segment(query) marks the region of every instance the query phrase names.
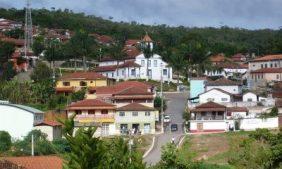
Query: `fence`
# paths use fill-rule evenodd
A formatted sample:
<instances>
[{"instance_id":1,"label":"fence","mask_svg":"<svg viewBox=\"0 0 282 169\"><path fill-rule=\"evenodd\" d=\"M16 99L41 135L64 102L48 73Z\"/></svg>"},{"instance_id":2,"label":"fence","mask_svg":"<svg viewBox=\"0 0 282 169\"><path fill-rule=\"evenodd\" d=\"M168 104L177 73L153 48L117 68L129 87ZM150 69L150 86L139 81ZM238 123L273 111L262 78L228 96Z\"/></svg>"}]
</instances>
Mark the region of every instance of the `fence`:
<instances>
[{"instance_id":1,"label":"fence","mask_svg":"<svg viewBox=\"0 0 282 169\"><path fill-rule=\"evenodd\" d=\"M278 119L278 117L273 117L275 118L268 118L264 119L260 118L241 119L239 123L239 128L242 130L254 130L258 128L264 128L271 129L278 128L279 124Z\"/></svg>"}]
</instances>

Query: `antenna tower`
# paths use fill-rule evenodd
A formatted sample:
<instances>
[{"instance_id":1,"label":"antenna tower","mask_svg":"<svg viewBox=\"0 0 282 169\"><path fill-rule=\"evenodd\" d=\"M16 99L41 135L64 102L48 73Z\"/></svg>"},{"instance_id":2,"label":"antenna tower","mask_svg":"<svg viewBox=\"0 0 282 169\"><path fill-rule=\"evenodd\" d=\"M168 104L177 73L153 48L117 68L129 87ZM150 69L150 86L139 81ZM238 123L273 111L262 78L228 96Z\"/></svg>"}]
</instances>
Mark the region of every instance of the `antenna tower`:
<instances>
[{"instance_id":1,"label":"antenna tower","mask_svg":"<svg viewBox=\"0 0 282 169\"><path fill-rule=\"evenodd\" d=\"M27 52L31 50L31 47L33 43L32 33L33 35L32 20L31 15L30 0L28 0L26 1L25 22L25 38L24 49L25 59L27 56Z\"/></svg>"}]
</instances>

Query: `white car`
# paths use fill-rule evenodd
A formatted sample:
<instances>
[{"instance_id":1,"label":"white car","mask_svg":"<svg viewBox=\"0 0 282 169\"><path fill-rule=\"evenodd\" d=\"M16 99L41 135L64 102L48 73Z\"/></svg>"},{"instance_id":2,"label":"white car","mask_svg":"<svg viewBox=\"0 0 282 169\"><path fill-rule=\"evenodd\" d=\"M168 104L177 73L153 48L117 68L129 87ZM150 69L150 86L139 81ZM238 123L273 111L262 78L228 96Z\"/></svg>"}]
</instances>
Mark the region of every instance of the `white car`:
<instances>
[{"instance_id":1,"label":"white car","mask_svg":"<svg viewBox=\"0 0 282 169\"><path fill-rule=\"evenodd\" d=\"M164 121L165 123L169 123L170 121L170 116L169 115L165 115L164 117Z\"/></svg>"}]
</instances>

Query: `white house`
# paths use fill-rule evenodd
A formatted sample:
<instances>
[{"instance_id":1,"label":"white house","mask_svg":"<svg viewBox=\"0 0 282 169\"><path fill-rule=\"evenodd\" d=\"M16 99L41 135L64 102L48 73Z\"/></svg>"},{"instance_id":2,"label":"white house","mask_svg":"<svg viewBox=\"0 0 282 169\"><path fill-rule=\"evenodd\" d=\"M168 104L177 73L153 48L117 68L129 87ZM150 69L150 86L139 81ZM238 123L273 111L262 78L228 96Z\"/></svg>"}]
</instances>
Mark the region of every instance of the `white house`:
<instances>
[{"instance_id":1,"label":"white house","mask_svg":"<svg viewBox=\"0 0 282 169\"><path fill-rule=\"evenodd\" d=\"M25 136L32 130L33 130L34 125L43 121L44 117L44 112L41 111L27 106L14 104L5 103L1 103L0 106L0 112L1 116L0 121L0 131L3 130L9 132L10 136L16 139L20 139Z\"/></svg>"},{"instance_id":2,"label":"white house","mask_svg":"<svg viewBox=\"0 0 282 169\"><path fill-rule=\"evenodd\" d=\"M106 76L110 78L127 80L130 79L150 79L160 81L162 77L163 80L168 82L172 81L173 77L173 71L171 67L164 61L163 61L161 56L157 54L153 54L153 56L147 59L142 52L140 52L136 46L130 46L126 45L125 50L127 55L128 56L121 61L118 61L110 57L102 58L100 62L99 61L99 66L95 68L95 71L101 73ZM152 49L153 47L153 42L149 36L146 34L141 43L149 44Z\"/></svg>"},{"instance_id":3,"label":"white house","mask_svg":"<svg viewBox=\"0 0 282 169\"><path fill-rule=\"evenodd\" d=\"M243 102L257 102L257 95L256 94L251 92L246 92L248 93L244 93L243 96Z\"/></svg>"},{"instance_id":4,"label":"white house","mask_svg":"<svg viewBox=\"0 0 282 169\"><path fill-rule=\"evenodd\" d=\"M222 79L218 79L214 81L209 81L207 82L205 88L206 86L206 91L210 90L214 88L222 89L223 90L229 93L234 94L241 94L242 92L242 87L241 83L230 80L225 78L220 78Z\"/></svg>"},{"instance_id":5,"label":"white house","mask_svg":"<svg viewBox=\"0 0 282 169\"><path fill-rule=\"evenodd\" d=\"M47 134L47 138L49 141L53 141L53 140L62 138L62 124L59 123L55 121L44 121L35 125L34 129L37 129L46 134Z\"/></svg>"},{"instance_id":6,"label":"white house","mask_svg":"<svg viewBox=\"0 0 282 169\"><path fill-rule=\"evenodd\" d=\"M212 101L217 103L224 102L230 102L234 99L233 98L232 94L221 89L216 88L212 88L214 89L211 89L203 93L199 94L199 101L200 103L204 103Z\"/></svg>"}]
</instances>

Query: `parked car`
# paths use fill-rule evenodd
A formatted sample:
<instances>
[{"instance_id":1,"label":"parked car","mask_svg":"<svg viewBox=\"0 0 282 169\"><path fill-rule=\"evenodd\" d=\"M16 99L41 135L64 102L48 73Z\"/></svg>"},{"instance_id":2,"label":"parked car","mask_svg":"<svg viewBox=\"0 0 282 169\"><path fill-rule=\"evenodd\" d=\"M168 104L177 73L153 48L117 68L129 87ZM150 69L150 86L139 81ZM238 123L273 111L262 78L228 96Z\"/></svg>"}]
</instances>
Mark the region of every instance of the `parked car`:
<instances>
[{"instance_id":1,"label":"parked car","mask_svg":"<svg viewBox=\"0 0 282 169\"><path fill-rule=\"evenodd\" d=\"M174 131L178 131L178 125L176 124L171 124L171 131L173 132Z\"/></svg>"},{"instance_id":2,"label":"parked car","mask_svg":"<svg viewBox=\"0 0 282 169\"><path fill-rule=\"evenodd\" d=\"M170 121L170 116L169 115L165 115L164 117L164 121L165 123L169 123Z\"/></svg>"}]
</instances>

